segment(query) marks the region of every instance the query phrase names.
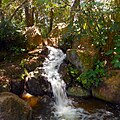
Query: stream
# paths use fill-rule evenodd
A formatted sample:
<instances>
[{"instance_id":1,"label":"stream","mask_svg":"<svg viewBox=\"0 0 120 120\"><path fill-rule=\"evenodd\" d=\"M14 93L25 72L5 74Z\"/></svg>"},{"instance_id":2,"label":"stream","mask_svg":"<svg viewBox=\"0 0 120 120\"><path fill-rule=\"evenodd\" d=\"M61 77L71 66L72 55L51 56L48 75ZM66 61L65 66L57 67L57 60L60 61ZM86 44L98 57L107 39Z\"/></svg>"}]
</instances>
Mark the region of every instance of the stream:
<instances>
[{"instance_id":1,"label":"stream","mask_svg":"<svg viewBox=\"0 0 120 120\"><path fill-rule=\"evenodd\" d=\"M61 75L58 72L61 63L62 63L66 56L60 49L52 48L54 47L47 46L49 53L48 57L46 58L43 64L43 69L44 71L42 75L47 78L48 82L50 82L52 88L53 94L53 98L48 98L46 95L43 99L38 106L34 108L34 116L33 120L120 120L120 110L119 106L115 105L114 106L103 102L96 99L90 98L85 99L79 98L72 98L67 96L66 91L66 86L65 82L61 79Z\"/></svg>"}]
</instances>

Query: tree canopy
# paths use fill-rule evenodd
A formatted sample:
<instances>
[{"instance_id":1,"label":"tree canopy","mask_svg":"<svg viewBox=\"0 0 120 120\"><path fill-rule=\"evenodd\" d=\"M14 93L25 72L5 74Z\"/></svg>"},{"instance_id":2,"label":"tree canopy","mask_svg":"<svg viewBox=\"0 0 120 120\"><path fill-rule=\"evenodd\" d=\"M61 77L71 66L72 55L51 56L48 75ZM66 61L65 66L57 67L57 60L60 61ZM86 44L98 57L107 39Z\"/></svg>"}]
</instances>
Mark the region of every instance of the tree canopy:
<instances>
[{"instance_id":1,"label":"tree canopy","mask_svg":"<svg viewBox=\"0 0 120 120\"><path fill-rule=\"evenodd\" d=\"M101 0L103 1L97 0L23 0L25 1L19 0L0 0L0 36L1 36L0 41L2 45L4 40L5 41L11 41L5 38L7 34L4 34L7 29L5 26L10 24L5 24L5 21L13 25L12 28L14 34L8 32L8 34L17 35L18 35L18 30L21 31L25 29L25 27L29 27L35 25L39 27L41 31L43 37L47 37L53 28L59 23L64 23L68 26L69 32L63 34L63 44L67 43L66 45L68 44L68 48L70 48L70 44L71 40L69 39L76 37L79 39L83 36L90 36L93 40L93 44L98 48L100 52L104 52L104 55L112 55L112 62L115 66L120 68L120 60L119 62L120 54L120 43L119 45L120 39L119 31L120 23L120 0ZM23 40L24 42L25 44L25 40Z\"/></svg>"}]
</instances>

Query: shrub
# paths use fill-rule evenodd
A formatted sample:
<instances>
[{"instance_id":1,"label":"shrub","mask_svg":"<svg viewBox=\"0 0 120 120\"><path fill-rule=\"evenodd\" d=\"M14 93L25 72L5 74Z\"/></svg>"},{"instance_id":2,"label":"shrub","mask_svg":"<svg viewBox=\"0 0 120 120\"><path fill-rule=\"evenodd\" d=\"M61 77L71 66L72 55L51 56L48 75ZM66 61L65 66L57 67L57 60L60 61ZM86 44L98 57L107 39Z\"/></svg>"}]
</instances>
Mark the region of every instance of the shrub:
<instances>
[{"instance_id":1,"label":"shrub","mask_svg":"<svg viewBox=\"0 0 120 120\"><path fill-rule=\"evenodd\" d=\"M3 20L5 21L1 21L0 24L0 50L3 50L12 52L17 53L23 51L25 48L25 42L26 42L25 38L21 33L21 31L15 26L16 25L7 20Z\"/></svg>"},{"instance_id":2,"label":"shrub","mask_svg":"<svg viewBox=\"0 0 120 120\"><path fill-rule=\"evenodd\" d=\"M68 70L69 68L69 73L72 78L73 79L80 84L85 88L88 89L92 89L90 88L95 87L99 86L99 85L102 80L102 78L106 76L107 78L107 72L104 66L104 63L98 60L94 66L94 67L93 69L89 69L88 71L81 73L79 73L81 72L77 70L74 66L70 65L69 64Z\"/></svg>"}]
</instances>

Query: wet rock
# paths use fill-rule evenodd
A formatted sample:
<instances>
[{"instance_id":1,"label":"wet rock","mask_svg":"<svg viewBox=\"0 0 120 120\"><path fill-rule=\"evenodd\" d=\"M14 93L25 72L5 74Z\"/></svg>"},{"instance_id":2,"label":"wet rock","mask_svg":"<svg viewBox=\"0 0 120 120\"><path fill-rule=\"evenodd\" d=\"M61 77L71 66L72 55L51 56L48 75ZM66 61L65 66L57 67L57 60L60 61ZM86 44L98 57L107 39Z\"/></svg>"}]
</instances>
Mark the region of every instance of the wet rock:
<instances>
[{"instance_id":1,"label":"wet rock","mask_svg":"<svg viewBox=\"0 0 120 120\"><path fill-rule=\"evenodd\" d=\"M34 107L36 107L41 104L38 102L43 98L40 96L34 96L28 93L27 94L24 90L24 92L21 96L22 100L23 99L33 108Z\"/></svg>"},{"instance_id":2,"label":"wet rock","mask_svg":"<svg viewBox=\"0 0 120 120\"><path fill-rule=\"evenodd\" d=\"M4 93L0 93L0 120L32 120L32 114L31 107L24 101L14 94L7 92L2 92Z\"/></svg>"},{"instance_id":3,"label":"wet rock","mask_svg":"<svg viewBox=\"0 0 120 120\"><path fill-rule=\"evenodd\" d=\"M86 90L80 86L72 86L74 87L69 87L67 91L67 94L71 96L80 97L87 97L91 95L89 91Z\"/></svg>"},{"instance_id":4,"label":"wet rock","mask_svg":"<svg viewBox=\"0 0 120 120\"><path fill-rule=\"evenodd\" d=\"M81 71L83 71L83 66L80 58L77 53L77 50L75 49L69 49L68 51L67 49L67 55L66 53L67 57L67 58L74 66L75 64L76 68L80 70Z\"/></svg>"},{"instance_id":5,"label":"wet rock","mask_svg":"<svg viewBox=\"0 0 120 120\"><path fill-rule=\"evenodd\" d=\"M42 71L43 73L42 69L37 68L32 72L30 72L28 77L26 79L26 91L31 94L37 96L50 95L51 96L52 91L51 90L51 86L49 82L45 79L46 78L42 76Z\"/></svg>"},{"instance_id":6,"label":"wet rock","mask_svg":"<svg viewBox=\"0 0 120 120\"><path fill-rule=\"evenodd\" d=\"M92 95L97 98L107 101L112 103L116 103L120 104L120 71L118 70L113 70L109 72L113 75L112 76L108 78L104 78L100 86L96 88L93 88L92 91Z\"/></svg>"},{"instance_id":7,"label":"wet rock","mask_svg":"<svg viewBox=\"0 0 120 120\"><path fill-rule=\"evenodd\" d=\"M70 74L69 76L68 68L68 64L65 62L64 62L60 65L59 72L61 76L61 80L62 78L64 80L66 84L66 88L70 88L68 87L72 84L72 80Z\"/></svg>"},{"instance_id":8,"label":"wet rock","mask_svg":"<svg viewBox=\"0 0 120 120\"><path fill-rule=\"evenodd\" d=\"M5 76L0 76L0 92L9 92L10 90L9 78L8 78Z\"/></svg>"},{"instance_id":9,"label":"wet rock","mask_svg":"<svg viewBox=\"0 0 120 120\"><path fill-rule=\"evenodd\" d=\"M118 118L114 117L113 113L110 112L103 109L100 109L96 110L96 112L92 114L88 117L88 120L118 120Z\"/></svg>"},{"instance_id":10,"label":"wet rock","mask_svg":"<svg viewBox=\"0 0 120 120\"><path fill-rule=\"evenodd\" d=\"M49 54L47 46L46 48L45 46L38 56L36 60L38 63L39 64L35 66L33 65L34 70L31 69L32 71L28 73L28 77L27 75L26 80L25 87L27 88L25 88L27 92L33 95L37 96L41 96L46 95L46 94L51 96L52 92L51 91L51 87L50 83L46 80L46 78L42 76L43 72L42 67L41 67L43 62L44 62L45 59L48 55ZM28 69L28 67L25 68Z\"/></svg>"},{"instance_id":11,"label":"wet rock","mask_svg":"<svg viewBox=\"0 0 120 120\"><path fill-rule=\"evenodd\" d=\"M21 95L24 91L24 87L25 81L20 79L11 79L10 83L11 89L10 91L15 94L17 95Z\"/></svg>"}]
</instances>

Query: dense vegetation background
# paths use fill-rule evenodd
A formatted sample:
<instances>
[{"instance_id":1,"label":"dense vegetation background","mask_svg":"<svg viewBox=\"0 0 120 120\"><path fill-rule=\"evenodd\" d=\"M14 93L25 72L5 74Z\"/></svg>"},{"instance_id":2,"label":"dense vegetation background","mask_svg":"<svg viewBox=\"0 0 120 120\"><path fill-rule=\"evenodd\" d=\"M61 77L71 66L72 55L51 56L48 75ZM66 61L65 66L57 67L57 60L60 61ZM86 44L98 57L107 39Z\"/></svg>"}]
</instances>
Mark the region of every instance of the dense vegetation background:
<instances>
[{"instance_id":1,"label":"dense vegetation background","mask_svg":"<svg viewBox=\"0 0 120 120\"><path fill-rule=\"evenodd\" d=\"M79 76L76 74L80 74L76 70L70 67L70 72L73 77L76 76L78 81L81 81L81 78L87 78L91 79L91 83L86 84L84 80L82 81L84 86L88 88L95 82L97 86L99 81L98 78L105 75L106 69L120 69L120 0L103 0L103 2L99 0L43 0L0 0L0 51L1 55L0 60L6 60L9 54L15 55L19 55L24 52L27 52L27 40L23 32L27 28L25 27L30 27L34 25L39 27L43 38L47 38L55 26L59 23L64 23L67 25L68 31L62 34L62 39L61 43L64 51L72 47L72 43L77 39L80 40L81 37L85 36L89 36L92 40L92 44L96 47L99 52L99 56L96 63L95 62L94 68Z\"/></svg>"}]
</instances>

